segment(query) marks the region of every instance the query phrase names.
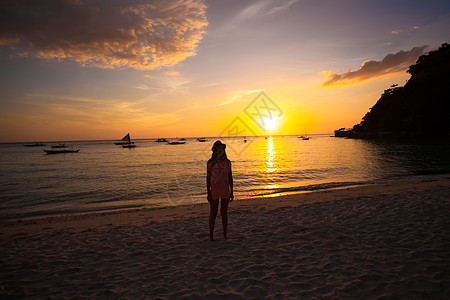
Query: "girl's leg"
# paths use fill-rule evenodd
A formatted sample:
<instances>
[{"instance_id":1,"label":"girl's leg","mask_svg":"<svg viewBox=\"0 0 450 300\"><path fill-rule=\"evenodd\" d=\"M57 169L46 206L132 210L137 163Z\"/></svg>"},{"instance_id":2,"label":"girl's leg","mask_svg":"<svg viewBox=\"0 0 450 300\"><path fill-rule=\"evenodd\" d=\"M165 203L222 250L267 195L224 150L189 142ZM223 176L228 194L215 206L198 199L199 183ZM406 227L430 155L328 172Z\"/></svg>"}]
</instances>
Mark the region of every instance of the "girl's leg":
<instances>
[{"instance_id":1,"label":"girl's leg","mask_svg":"<svg viewBox=\"0 0 450 300\"><path fill-rule=\"evenodd\" d=\"M218 212L219 200L220 199L215 199L217 200L212 200L210 203L210 212L209 221L210 239L212 241L214 241L213 235L216 217Z\"/></svg>"},{"instance_id":2,"label":"girl's leg","mask_svg":"<svg viewBox=\"0 0 450 300\"><path fill-rule=\"evenodd\" d=\"M224 238L227 238L227 226L228 220L227 213L229 201L229 199L221 199L221 213L223 230L223 234Z\"/></svg>"}]
</instances>

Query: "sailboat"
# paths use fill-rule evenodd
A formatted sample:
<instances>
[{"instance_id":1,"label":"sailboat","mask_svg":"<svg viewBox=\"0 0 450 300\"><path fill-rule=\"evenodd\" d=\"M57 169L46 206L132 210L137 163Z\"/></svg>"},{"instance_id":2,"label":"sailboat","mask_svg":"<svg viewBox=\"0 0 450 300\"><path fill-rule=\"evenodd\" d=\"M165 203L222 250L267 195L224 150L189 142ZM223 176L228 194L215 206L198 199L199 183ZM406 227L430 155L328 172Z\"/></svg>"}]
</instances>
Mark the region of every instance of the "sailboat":
<instances>
[{"instance_id":1,"label":"sailboat","mask_svg":"<svg viewBox=\"0 0 450 300\"><path fill-rule=\"evenodd\" d=\"M311 139L307 136L306 127L305 129L305 136L301 139L304 140L308 140Z\"/></svg>"},{"instance_id":2,"label":"sailboat","mask_svg":"<svg viewBox=\"0 0 450 300\"><path fill-rule=\"evenodd\" d=\"M114 143L117 145L131 145L135 143L133 142L131 142L130 136L128 132L127 135L123 137L120 141Z\"/></svg>"},{"instance_id":3,"label":"sailboat","mask_svg":"<svg viewBox=\"0 0 450 300\"><path fill-rule=\"evenodd\" d=\"M305 136L302 136L304 135L297 137L300 138L303 140L307 140L311 139L307 136L306 127L305 129Z\"/></svg>"}]
</instances>

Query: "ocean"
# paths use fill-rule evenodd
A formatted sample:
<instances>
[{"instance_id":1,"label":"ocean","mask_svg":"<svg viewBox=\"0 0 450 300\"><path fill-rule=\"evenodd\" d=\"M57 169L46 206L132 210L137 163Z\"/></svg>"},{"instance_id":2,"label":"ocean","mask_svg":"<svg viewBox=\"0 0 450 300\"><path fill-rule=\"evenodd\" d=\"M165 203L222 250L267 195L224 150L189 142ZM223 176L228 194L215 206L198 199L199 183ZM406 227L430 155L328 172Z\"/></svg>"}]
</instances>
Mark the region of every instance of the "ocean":
<instances>
[{"instance_id":1,"label":"ocean","mask_svg":"<svg viewBox=\"0 0 450 300\"><path fill-rule=\"evenodd\" d=\"M206 202L206 161L210 158L212 145L218 138L227 145L227 154L232 163L236 200L252 197L269 197L286 194L338 188L397 180L408 180L420 176L426 178L450 173L450 149L448 140L360 140L331 137L327 135L311 135L311 140L305 141L295 136L248 137L244 137L208 138L206 142L200 142L193 138L187 138L185 144L173 145L157 142L153 139L136 140L136 148L128 149L115 145L113 141L90 141L64 142L75 149L81 149L78 153L46 155L43 150L59 143L46 143L46 147L24 147L24 143L12 143L0 144L0 220L33 218L49 216L184 205Z\"/></svg>"}]
</instances>

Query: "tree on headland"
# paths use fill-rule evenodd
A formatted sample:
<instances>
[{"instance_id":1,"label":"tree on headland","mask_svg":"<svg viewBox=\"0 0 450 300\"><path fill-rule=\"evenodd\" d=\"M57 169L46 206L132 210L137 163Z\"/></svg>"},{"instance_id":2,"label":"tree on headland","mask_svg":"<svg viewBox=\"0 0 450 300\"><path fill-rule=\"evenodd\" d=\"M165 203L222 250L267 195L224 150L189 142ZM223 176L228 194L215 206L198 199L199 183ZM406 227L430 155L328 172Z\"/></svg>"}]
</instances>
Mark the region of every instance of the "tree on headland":
<instances>
[{"instance_id":1,"label":"tree on headland","mask_svg":"<svg viewBox=\"0 0 450 300\"><path fill-rule=\"evenodd\" d=\"M410 66L407 72L412 76L403 87L393 85L385 90L377 102L362 119L361 123L357 124L350 130L339 130L335 131L336 136L344 136L365 138L366 137L419 137L442 136L450 136L450 45L445 43L438 49L420 57L415 64Z\"/></svg>"}]
</instances>

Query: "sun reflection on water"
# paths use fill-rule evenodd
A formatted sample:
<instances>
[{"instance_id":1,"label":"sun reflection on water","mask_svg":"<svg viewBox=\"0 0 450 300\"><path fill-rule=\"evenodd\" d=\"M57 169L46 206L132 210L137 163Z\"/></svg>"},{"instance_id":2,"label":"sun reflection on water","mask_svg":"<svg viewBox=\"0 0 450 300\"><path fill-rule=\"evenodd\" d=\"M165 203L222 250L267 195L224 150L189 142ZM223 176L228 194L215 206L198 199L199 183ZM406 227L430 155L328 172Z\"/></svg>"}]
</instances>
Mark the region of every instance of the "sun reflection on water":
<instances>
[{"instance_id":1,"label":"sun reflection on water","mask_svg":"<svg viewBox=\"0 0 450 300\"><path fill-rule=\"evenodd\" d=\"M267 166L266 169L268 174L275 172L277 169L274 164L275 156L276 153L274 144L273 137L269 137L267 140L268 143L266 161Z\"/></svg>"},{"instance_id":2,"label":"sun reflection on water","mask_svg":"<svg viewBox=\"0 0 450 300\"><path fill-rule=\"evenodd\" d=\"M271 184L266 185L265 188L270 190L278 188L279 186L272 181L276 180L275 176L274 176L277 169L275 162L276 155L275 144L273 138L274 137L270 137L268 138L267 139L267 145L266 166L266 173L268 176L268 178L271 182Z\"/></svg>"}]
</instances>

